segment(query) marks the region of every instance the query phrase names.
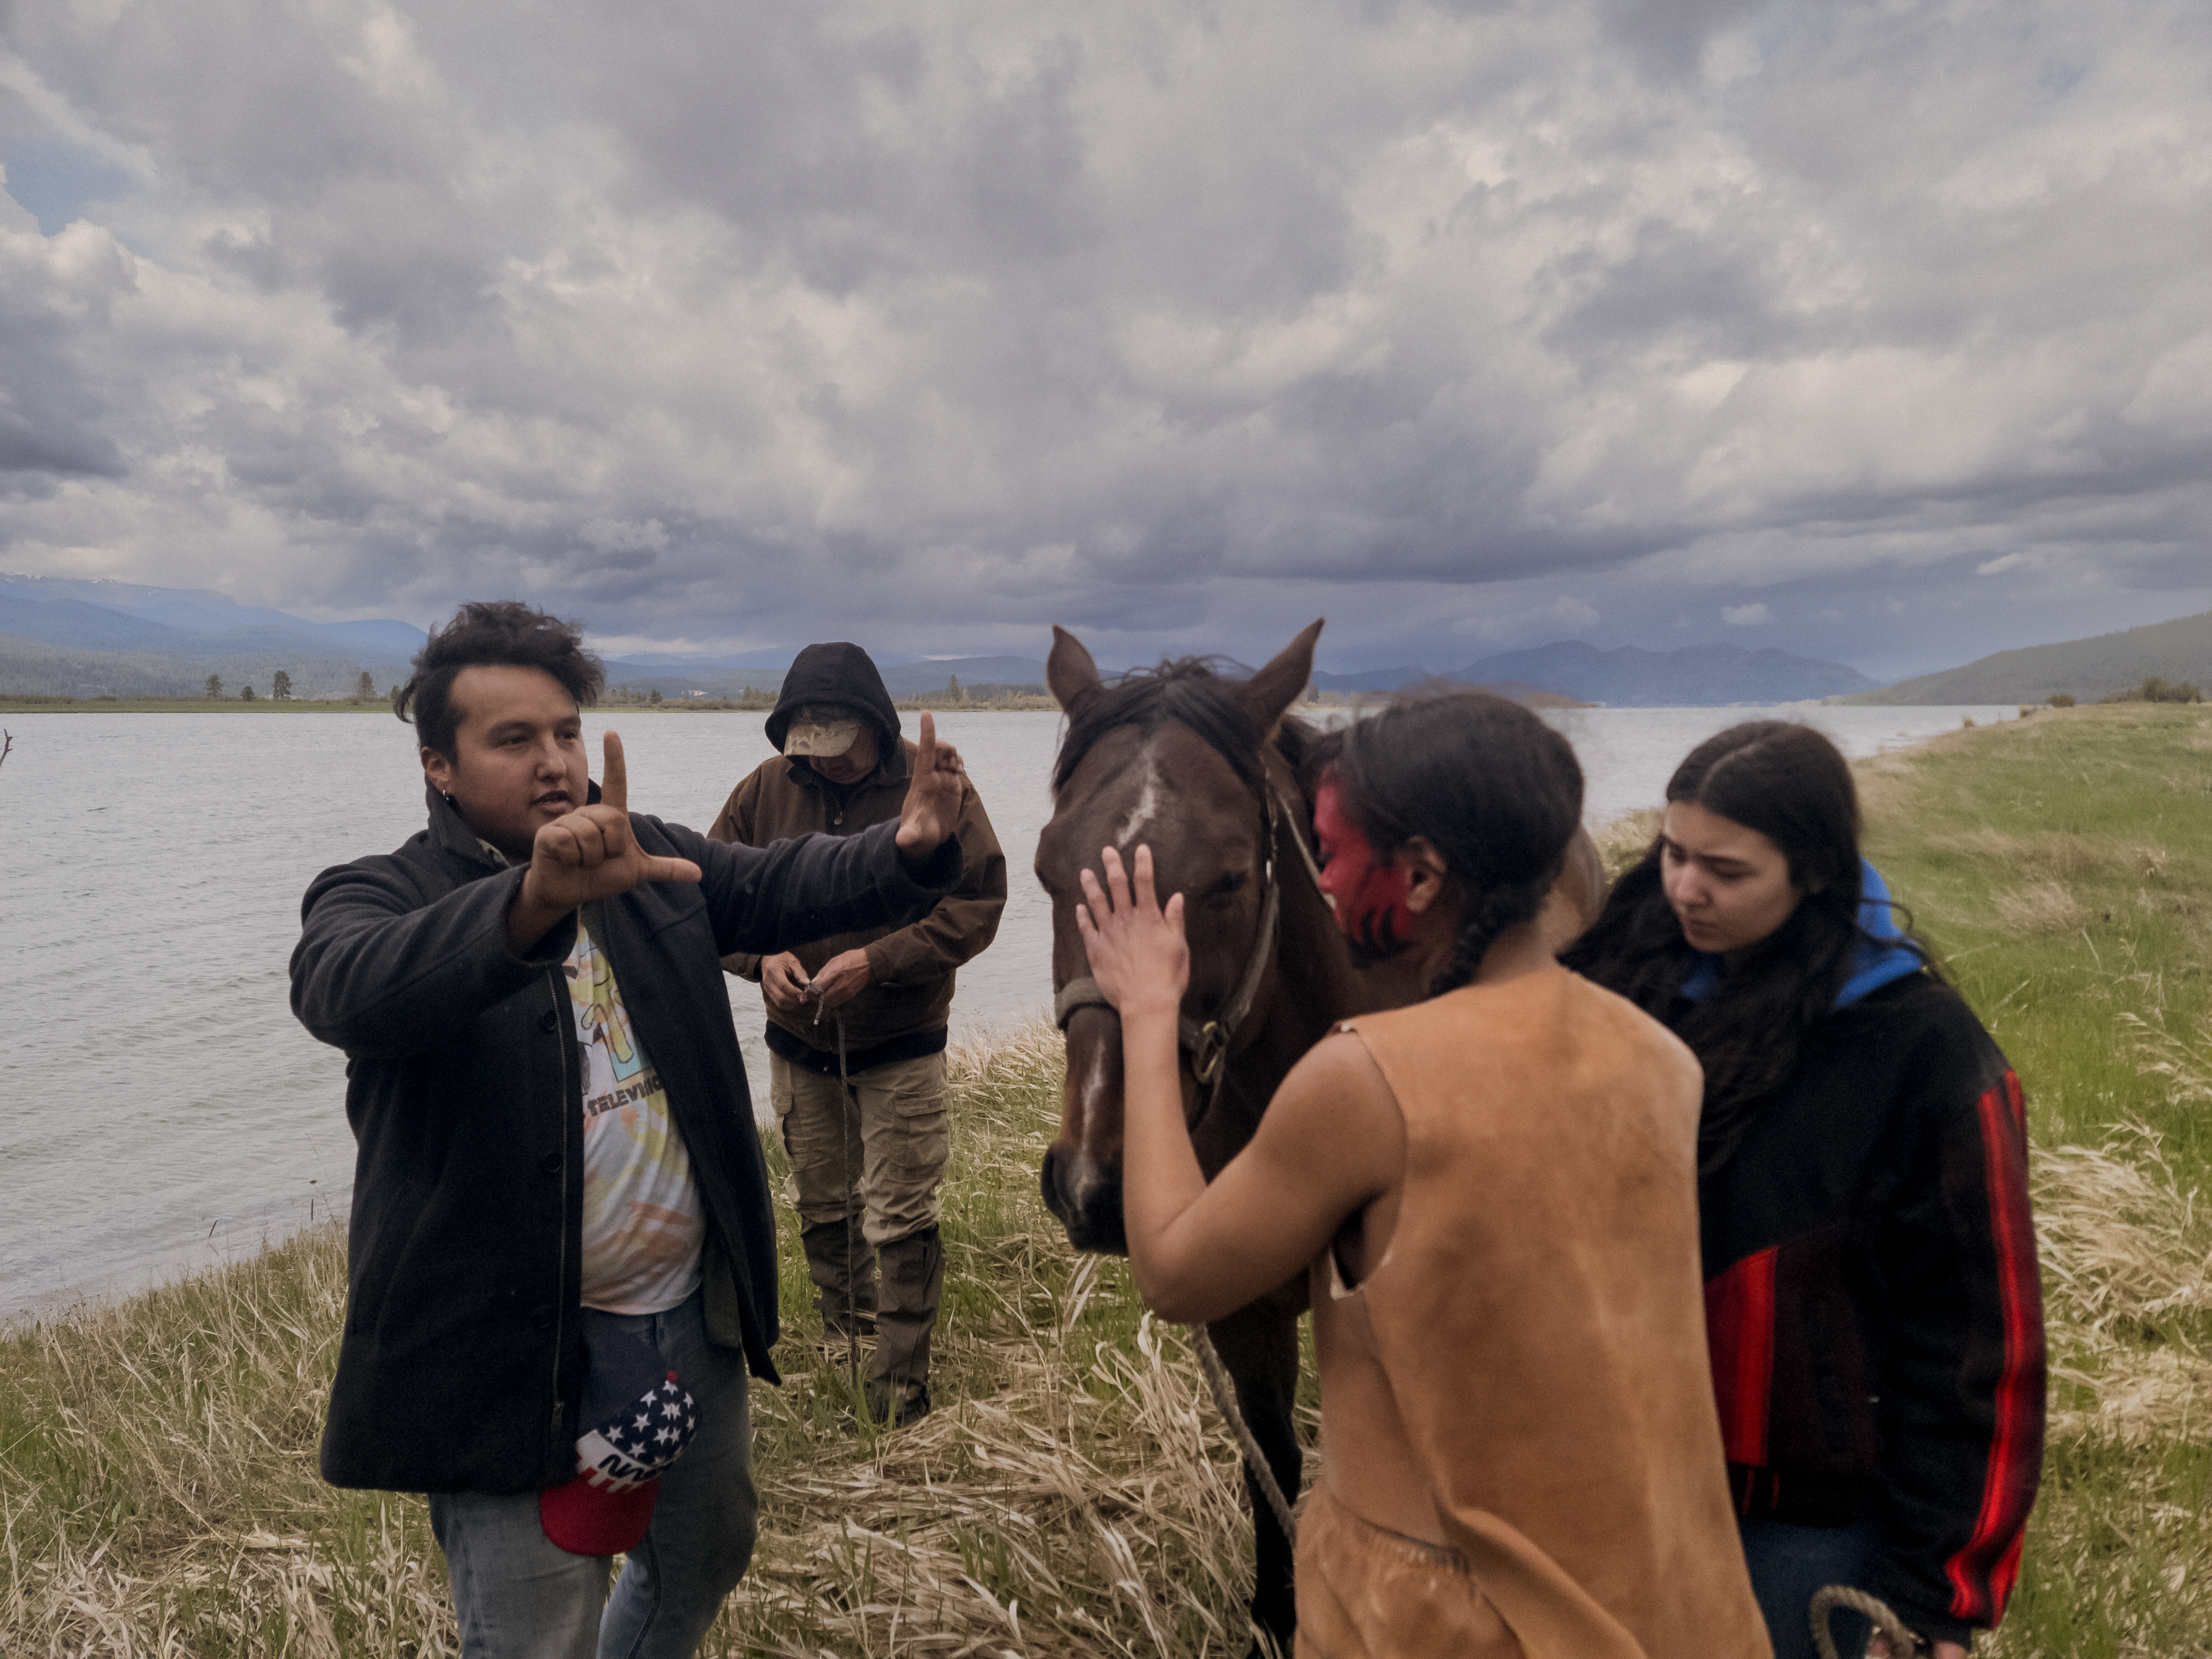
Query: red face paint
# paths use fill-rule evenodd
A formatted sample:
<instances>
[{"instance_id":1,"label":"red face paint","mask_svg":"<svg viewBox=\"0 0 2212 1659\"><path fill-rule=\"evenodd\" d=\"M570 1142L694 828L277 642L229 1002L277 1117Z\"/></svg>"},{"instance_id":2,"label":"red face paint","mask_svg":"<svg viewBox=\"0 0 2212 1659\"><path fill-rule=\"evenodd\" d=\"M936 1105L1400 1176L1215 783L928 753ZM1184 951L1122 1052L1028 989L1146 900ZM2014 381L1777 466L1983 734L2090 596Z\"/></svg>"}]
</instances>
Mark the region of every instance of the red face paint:
<instances>
[{"instance_id":1,"label":"red face paint","mask_svg":"<svg viewBox=\"0 0 2212 1659\"><path fill-rule=\"evenodd\" d=\"M1333 774L1325 775L1316 793L1314 823L1322 861L1321 888L1334 899L1335 921L1360 956L1373 962L1393 957L1412 941L1415 918L1407 902L1407 883L1405 869L1395 860L1378 861L1366 836L1344 811L1340 786Z\"/></svg>"}]
</instances>

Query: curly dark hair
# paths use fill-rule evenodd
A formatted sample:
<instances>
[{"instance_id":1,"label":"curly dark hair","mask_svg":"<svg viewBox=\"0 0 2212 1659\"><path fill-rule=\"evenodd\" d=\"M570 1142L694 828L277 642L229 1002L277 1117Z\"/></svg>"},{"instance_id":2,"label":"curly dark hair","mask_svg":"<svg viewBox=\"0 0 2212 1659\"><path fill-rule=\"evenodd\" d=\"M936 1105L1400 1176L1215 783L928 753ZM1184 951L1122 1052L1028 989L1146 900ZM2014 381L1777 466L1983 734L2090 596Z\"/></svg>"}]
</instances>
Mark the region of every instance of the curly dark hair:
<instances>
[{"instance_id":1,"label":"curly dark hair","mask_svg":"<svg viewBox=\"0 0 2212 1659\"><path fill-rule=\"evenodd\" d=\"M1692 804L1766 836L1786 857L1791 884L1803 895L1788 921L1730 969L1720 993L1694 1004L1679 995L1693 957L1663 889L1662 837L1615 883L1597 921L1562 958L1569 965L1669 1024L1697 1055L1705 1071L1705 1102L1699 1133L1699 1168L1708 1173L1727 1163L1763 1103L1788 1077L1809 1039L1828 1018L1854 964L1863 931L1859 806L1848 763L1828 738L1808 726L1760 720L1729 727L1693 749L1669 779L1666 800ZM1899 942L1929 960L1925 949L1907 933Z\"/></svg>"},{"instance_id":2,"label":"curly dark hair","mask_svg":"<svg viewBox=\"0 0 2212 1659\"><path fill-rule=\"evenodd\" d=\"M410 678L392 694L394 714L404 722L411 717L421 744L455 760L455 733L465 713L452 700L452 684L463 668L481 665L511 665L541 669L558 681L580 708L594 704L606 681L600 659L582 646L582 628L514 600L465 603L444 627L432 630L422 650L412 659Z\"/></svg>"},{"instance_id":3,"label":"curly dark hair","mask_svg":"<svg viewBox=\"0 0 2212 1659\"><path fill-rule=\"evenodd\" d=\"M1584 777L1570 743L1525 706L1489 692L1459 690L1408 695L1315 741L1305 759L1310 785L1333 773L1343 791L1345 809L1381 858L1419 836L1437 852L1462 892L1461 932L1447 964L1429 985L1431 997L1468 983L1501 933L1538 915L1559 876L1581 817Z\"/></svg>"}]
</instances>

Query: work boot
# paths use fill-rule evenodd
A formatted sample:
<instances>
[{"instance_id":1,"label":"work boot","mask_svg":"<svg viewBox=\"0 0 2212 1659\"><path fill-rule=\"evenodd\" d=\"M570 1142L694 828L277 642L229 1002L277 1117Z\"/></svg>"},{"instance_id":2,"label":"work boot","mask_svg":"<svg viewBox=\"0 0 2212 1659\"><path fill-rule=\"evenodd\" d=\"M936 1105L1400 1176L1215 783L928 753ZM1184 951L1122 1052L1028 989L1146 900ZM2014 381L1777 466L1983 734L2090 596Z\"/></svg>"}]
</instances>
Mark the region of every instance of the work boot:
<instances>
[{"instance_id":1,"label":"work boot","mask_svg":"<svg viewBox=\"0 0 2212 1659\"><path fill-rule=\"evenodd\" d=\"M931 1340L941 1302L945 1260L938 1227L933 1225L878 1248L882 1273L882 1295L877 1319L877 1343L870 1362L866 1384L870 1412L878 1420L901 1426L926 1416L932 1407L927 1385Z\"/></svg>"},{"instance_id":2,"label":"work boot","mask_svg":"<svg viewBox=\"0 0 2212 1659\"><path fill-rule=\"evenodd\" d=\"M811 1279L817 1290L817 1306L822 1316L825 1343L843 1343L856 1333L863 1338L873 1336L877 1328L878 1285L874 1250L862 1238L860 1218L856 1218L802 1225L800 1236Z\"/></svg>"}]
</instances>

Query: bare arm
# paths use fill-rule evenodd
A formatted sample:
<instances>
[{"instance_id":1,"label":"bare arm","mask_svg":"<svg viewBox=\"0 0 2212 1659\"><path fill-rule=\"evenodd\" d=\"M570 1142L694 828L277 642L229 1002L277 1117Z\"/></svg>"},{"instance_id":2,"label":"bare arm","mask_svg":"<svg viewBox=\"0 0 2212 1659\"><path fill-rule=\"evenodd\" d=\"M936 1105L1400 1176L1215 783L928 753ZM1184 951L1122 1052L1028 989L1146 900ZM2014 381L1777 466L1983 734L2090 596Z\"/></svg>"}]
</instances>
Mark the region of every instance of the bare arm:
<instances>
[{"instance_id":1,"label":"bare arm","mask_svg":"<svg viewBox=\"0 0 2212 1659\"><path fill-rule=\"evenodd\" d=\"M1162 911L1153 891L1149 848L1137 849L1133 891L1114 848L1102 853L1106 884L1084 871L1085 903L1077 913L1095 979L1121 1015L1124 1073L1123 1208L1133 1268L1146 1304L1164 1316L1189 1322L1218 1318L1276 1287L1312 1262L1348 1218L1399 1182L1404 1161L1404 1122L1386 1083L1356 1036L1327 1038L1297 1066L1274 1097L1252 1143L1208 1186L1202 1175L1185 1124L1176 1047L1176 1015L1188 972L1179 894Z\"/></svg>"}]
</instances>

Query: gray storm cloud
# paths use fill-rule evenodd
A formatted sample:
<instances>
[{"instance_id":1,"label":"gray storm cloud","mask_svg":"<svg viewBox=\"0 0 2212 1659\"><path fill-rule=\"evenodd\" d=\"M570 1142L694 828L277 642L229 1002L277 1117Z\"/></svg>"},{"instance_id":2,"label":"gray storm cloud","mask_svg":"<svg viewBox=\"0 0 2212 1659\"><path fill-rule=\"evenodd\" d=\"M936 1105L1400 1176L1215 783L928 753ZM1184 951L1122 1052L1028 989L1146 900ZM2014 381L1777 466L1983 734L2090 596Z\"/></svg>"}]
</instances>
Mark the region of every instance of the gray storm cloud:
<instances>
[{"instance_id":1,"label":"gray storm cloud","mask_svg":"<svg viewBox=\"0 0 2212 1659\"><path fill-rule=\"evenodd\" d=\"M842 634L939 651L1035 648L1046 620L1091 630L1115 657L1196 645L1257 654L1322 611L1338 659L1448 661L1539 639L1777 643L1892 672L2212 605L2211 14L2196 3L1477 5L765 3L750 8L226 3L224 0L20 0L0 21L0 157L76 153L104 196L0 206L0 568L203 586L319 614L434 617L465 596L519 592L581 615L609 638L733 647Z\"/></svg>"}]
</instances>

